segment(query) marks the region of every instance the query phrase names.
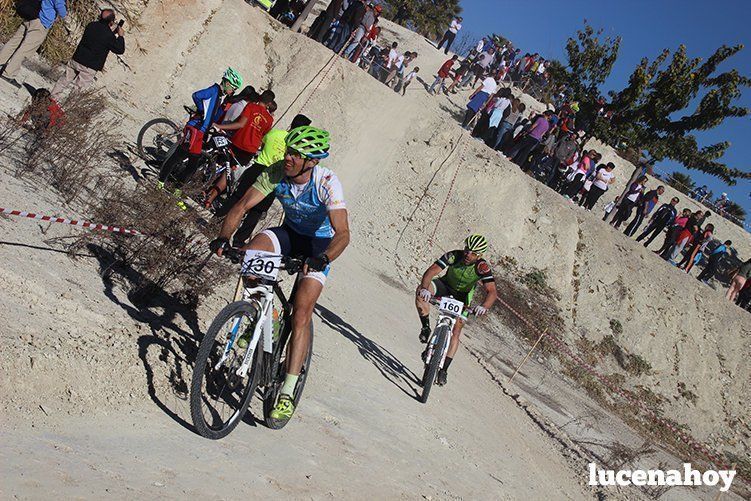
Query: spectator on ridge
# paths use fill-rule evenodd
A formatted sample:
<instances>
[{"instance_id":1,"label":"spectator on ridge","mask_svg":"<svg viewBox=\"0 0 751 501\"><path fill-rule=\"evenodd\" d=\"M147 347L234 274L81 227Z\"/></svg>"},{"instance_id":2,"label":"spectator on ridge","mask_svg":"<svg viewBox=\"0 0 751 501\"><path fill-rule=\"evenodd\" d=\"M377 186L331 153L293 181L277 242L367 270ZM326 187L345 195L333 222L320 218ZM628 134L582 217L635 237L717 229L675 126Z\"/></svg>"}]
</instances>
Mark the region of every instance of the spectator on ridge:
<instances>
[{"instance_id":1,"label":"spectator on ridge","mask_svg":"<svg viewBox=\"0 0 751 501\"><path fill-rule=\"evenodd\" d=\"M703 271L699 275L697 279L705 283L709 280L713 278L722 259L727 255L732 244L731 240L727 240L722 244L718 245L708 256L708 262Z\"/></svg>"},{"instance_id":2,"label":"spectator on ridge","mask_svg":"<svg viewBox=\"0 0 751 501\"><path fill-rule=\"evenodd\" d=\"M650 222L647 227L637 238L638 243L648 236L650 236L643 245L646 247L669 225L676 219L677 213L676 207L679 202L679 197L673 197L670 203L663 204L652 216Z\"/></svg>"},{"instance_id":3,"label":"spectator on ridge","mask_svg":"<svg viewBox=\"0 0 751 501\"><path fill-rule=\"evenodd\" d=\"M713 238L714 227L712 224L708 224L705 229L701 230L701 229L694 235L691 246L686 253L684 257L678 265L679 269L684 269L688 274L692 267L699 262L704 251L705 251L708 244Z\"/></svg>"},{"instance_id":4,"label":"spectator on ridge","mask_svg":"<svg viewBox=\"0 0 751 501\"><path fill-rule=\"evenodd\" d=\"M594 207L596 203L602 195L615 181L615 176L613 173L616 165L612 162L608 162L604 168L597 171L596 172L594 180L586 197L584 205L586 209L591 211Z\"/></svg>"},{"instance_id":5,"label":"spectator on ridge","mask_svg":"<svg viewBox=\"0 0 751 501\"><path fill-rule=\"evenodd\" d=\"M444 53L447 54L458 32L462 27L462 17L458 17L452 20L449 27L444 34L443 37L437 46L437 49L440 50L445 41L446 44Z\"/></svg>"},{"instance_id":6,"label":"spectator on ridge","mask_svg":"<svg viewBox=\"0 0 751 501\"><path fill-rule=\"evenodd\" d=\"M615 228L618 229L622 222L626 221L630 216L634 208L639 202L644 190L647 180L646 176L642 175L631 184L614 217L610 224Z\"/></svg>"},{"instance_id":7,"label":"spectator on ridge","mask_svg":"<svg viewBox=\"0 0 751 501\"><path fill-rule=\"evenodd\" d=\"M481 85L470 95L466 113L461 126L466 129L469 129L470 122L481 109L486 102L497 90L497 83L490 75L483 80Z\"/></svg>"},{"instance_id":8,"label":"spectator on ridge","mask_svg":"<svg viewBox=\"0 0 751 501\"><path fill-rule=\"evenodd\" d=\"M636 232L646 216L650 214L659 201L659 197L663 194L665 190L664 186L658 186L658 188L647 192L641 197L634 217L624 232L627 236L632 237Z\"/></svg>"},{"instance_id":9,"label":"spectator on ridge","mask_svg":"<svg viewBox=\"0 0 751 501\"><path fill-rule=\"evenodd\" d=\"M726 293L726 298L732 302L735 302L739 293L744 287L746 282L751 276L751 258L742 264L731 273L730 285Z\"/></svg>"},{"instance_id":10,"label":"spectator on ridge","mask_svg":"<svg viewBox=\"0 0 751 501\"><path fill-rule=\"evenodd\" d=\"M78 45L62 76L56 83L51 93L57 100L68 86L73 85L76 89L81 90L91 85L97 72L103 69L107 57L110 52L120 55L125 53L124 31L121 24L115 24L115 12L111 9L103 9L98 20L88 24Z\"/></svg>"},{"instance_id":11,"label":"spectator on ridge","mask_svg":"<svg viewBox=\"0 0 751 501\"><path fill-rule=\"evenodd\" d=\"M665 238L661 247L654 253L661 255L668 253L674 244L678 236L683 230L692 214L690 208L684 208L681 213L674 220L672 224L665 233Z\"/></svg>"},{"instance_id":12,"label":"spectator on ridge","mask_svg":"<svg viewBox=\"0 0 751 501\"><path fill-rule=\"evenodd\" d=\"M48 33L57 17L66 18L67 12L65 0L42 0L38 3L31 0L16 1L16 12L24 20L13 35L4 45L0 53L0 77L19 89L20 85L15 79L24 60L35 53L45 40Z\"/></svg>"}]
</instances>

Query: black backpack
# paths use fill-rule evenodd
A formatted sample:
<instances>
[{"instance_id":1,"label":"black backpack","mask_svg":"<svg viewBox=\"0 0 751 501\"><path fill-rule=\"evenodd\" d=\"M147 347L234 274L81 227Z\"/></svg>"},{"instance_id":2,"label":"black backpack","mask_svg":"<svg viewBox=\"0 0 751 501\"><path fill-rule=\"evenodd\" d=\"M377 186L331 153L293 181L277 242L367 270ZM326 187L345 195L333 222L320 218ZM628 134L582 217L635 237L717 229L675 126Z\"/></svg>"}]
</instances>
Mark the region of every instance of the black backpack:
<instances>
[{"instance_id":1,"label":"black backpack","mask_svg":"<svg viewBox=\"0 0 751 501\"><path fill-rule=\"evenodd\" d=\"M554 154L557 159L561 162L567 162L573 155L577 150L577 145L575 141L571 136L566 136L557 147Z\"/></svg>"},{"instance_id":2,"label":"black backpack","mask_svg":"<svg viewBox=\"0 0 751 501\"><path fill-rule=\"evenodd\" d=\"M31 21L38 18L40 13L42 0L17 0L15 6L16 12L20 17L26 21Z\"/></svg>"}]
</instances>

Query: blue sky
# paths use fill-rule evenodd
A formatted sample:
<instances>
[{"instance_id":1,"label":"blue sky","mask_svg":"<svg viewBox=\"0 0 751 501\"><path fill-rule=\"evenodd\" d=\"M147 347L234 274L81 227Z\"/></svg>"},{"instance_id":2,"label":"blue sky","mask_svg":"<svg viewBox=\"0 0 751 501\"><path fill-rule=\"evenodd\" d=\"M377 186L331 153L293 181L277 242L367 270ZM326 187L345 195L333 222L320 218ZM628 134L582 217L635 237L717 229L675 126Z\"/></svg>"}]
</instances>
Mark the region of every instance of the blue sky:
<instances>
[{"instance_id":1,"label":"blue sky","mask_svg":"<svg viewBox=\"0 0 751 501\"><path fill-rule=\"evenodd\" d=\"M625 86L629 76L642 57L655 58L663 48L675 49L682 43L686 45L689 57L708 57L721 45L745 44L745 48L727 61L720 69L725 70L735 67L744 75L751 76L751 38L748 27L751 16L751 0L720 0L713 2L694 0L629 0L625 1L567 0L461 0L464 21L463 29L480 36L494 32L506 36L525 52L539 52L543 57L556 58L565 64L565 41L582 27L585 19L595 28L602 28L605 35L622 36L619 58L603 90L618 90ZM722 160L731 167L751 172L751 117L729 119L717 129L696 134L701 144L709 144L725 140L732 143ZM706 184L718 197L721 192L727 192L731 199L746 208L751 221L751 181L740 181L730 188L716 178L694 171L687 171L698 184ZM669 172L674 169L682 170L681 165L671 162L664 162L656 166L661 170ZM742 98L737 104L751 108L751 89L746 89Z\"/></svg>"}]
</instances>

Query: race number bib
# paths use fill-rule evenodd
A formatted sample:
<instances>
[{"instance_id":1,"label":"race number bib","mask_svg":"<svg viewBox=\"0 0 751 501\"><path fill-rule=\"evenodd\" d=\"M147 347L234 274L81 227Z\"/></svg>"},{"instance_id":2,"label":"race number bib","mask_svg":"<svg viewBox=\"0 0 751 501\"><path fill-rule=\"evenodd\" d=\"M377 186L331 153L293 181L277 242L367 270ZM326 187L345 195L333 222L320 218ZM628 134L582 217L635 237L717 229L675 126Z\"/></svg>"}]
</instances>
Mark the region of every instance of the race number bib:
<instances>
[{"instance_id":1,"label":"race number bib","mask_svg":"<svg viewBox=\"0 0 751 501\"><path fill-rule=\"evenodd\" d=\"M439 304L439 310L450 315L456 316L461 315L464 307L464 303L449 297L442 297Z\"/></svg>"},{"instance_id":2,"label":"race number bib","mask_svg":"<svg viewBox=\"0 0 751 501\"><path fill-rule=\"evenodd\" d=\"M228 145L228 141L226 137L217 135L213 137L213 141L216 147L220 147L218 148L224 147Z\"/></svg>"},{"instance_id":3,"label":"race number bib","mask_svg":"<svg viewBox=\"0 0 751 501\"><path fill-rule=\"evenodd\" d=\"M276 280L281 264L281 256L280 256L263 251L249 250L246 253L241 272L245 275L249 275L270 280Z\"/></svg>"}]
</instances>

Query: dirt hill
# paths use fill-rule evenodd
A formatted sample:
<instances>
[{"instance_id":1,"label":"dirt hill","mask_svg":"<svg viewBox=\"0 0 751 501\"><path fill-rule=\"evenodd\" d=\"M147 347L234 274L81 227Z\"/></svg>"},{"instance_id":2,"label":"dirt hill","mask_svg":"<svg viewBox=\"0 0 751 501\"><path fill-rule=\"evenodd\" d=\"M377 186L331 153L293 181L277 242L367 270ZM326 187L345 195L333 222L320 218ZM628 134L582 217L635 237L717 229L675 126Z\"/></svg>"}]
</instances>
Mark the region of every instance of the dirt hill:
<instances>
[{"instance_id":1,"label":"dirt hill","mask_svg":"<svg viewBox=\"0 0 751 501\"><path fill-rule=\"evenodd\" d=\"M413 401L419 369L418 322L411 303L418 273L443 252L458 246L468 232L482 232L492 240L490 258L498 275L514 279L540 269L547 300L530 300L528 309L536 323L558 314L563 322L557 334L579 351L592 350L609 335L624 355L644 361L638 373L624 368L612 351L598 361L598 370L622 375L624 388L645 387L661 414L687 427L695 438L749 460L749 315L691 277L682 274L600 221L601 213L584 213L460 130L458 123L467 95L431 97L417 81L402 98L347 61L338 61L307 88L332 55L328 49L290 31L240 0L148 2L128 38L123 65L112 59L97 84L106 90L126 141L132 141L141 125L156 115L179 120L192 92L216 80L227 65L235 66L255 88L274 88L281 113L294 102L277 126L285 127L301 106L316 124L332 132L330 166L343 182L353 230L353 244L336 264L316 318L315 368L295 422L280 433L243 425L222 443L210 443L191 433L185 398L197 338L231 294L231 283L192 315L176 314L170 303L142 310L131 305L118 285L99 279L96 260L43 251L45 239L74 230L40 227L29 221L2 220L2 255L7 263L0 272L3 305L2 404L10 425L2 432L4 477L13 479L3 491L37 497L62 485L66 496L134 495L234 497L238 493L299 497L353 497L365 489L376 498L594 497L597 493L583 486L588 453L490 379L507 371L509 364L482 366L471 353L458 356L449 382L426 407ZM0 197L8 207L69 215L53 193L3 172ZM419 53L420 76L429 83L445 57L421 37L385 21L385 37ZM499 306L493 319L467 327L467 346L475 350L501 350L513 333ZM536 362L559 374L565 368L549 353ZM707 497L714 493L676 489L672 495ZM7 112L19 108L10 92L0 103ZM41 462L46 474L21 474ZM29 81L43 84L45 73L30 74ZM737 237L744 249L751 249L747 233ZM500 291L506 299L518 298L515 290ZM566 378L568 388L582 383ZM144 166L131 154L137 170Z\"/></svg>"}]
</instances>

